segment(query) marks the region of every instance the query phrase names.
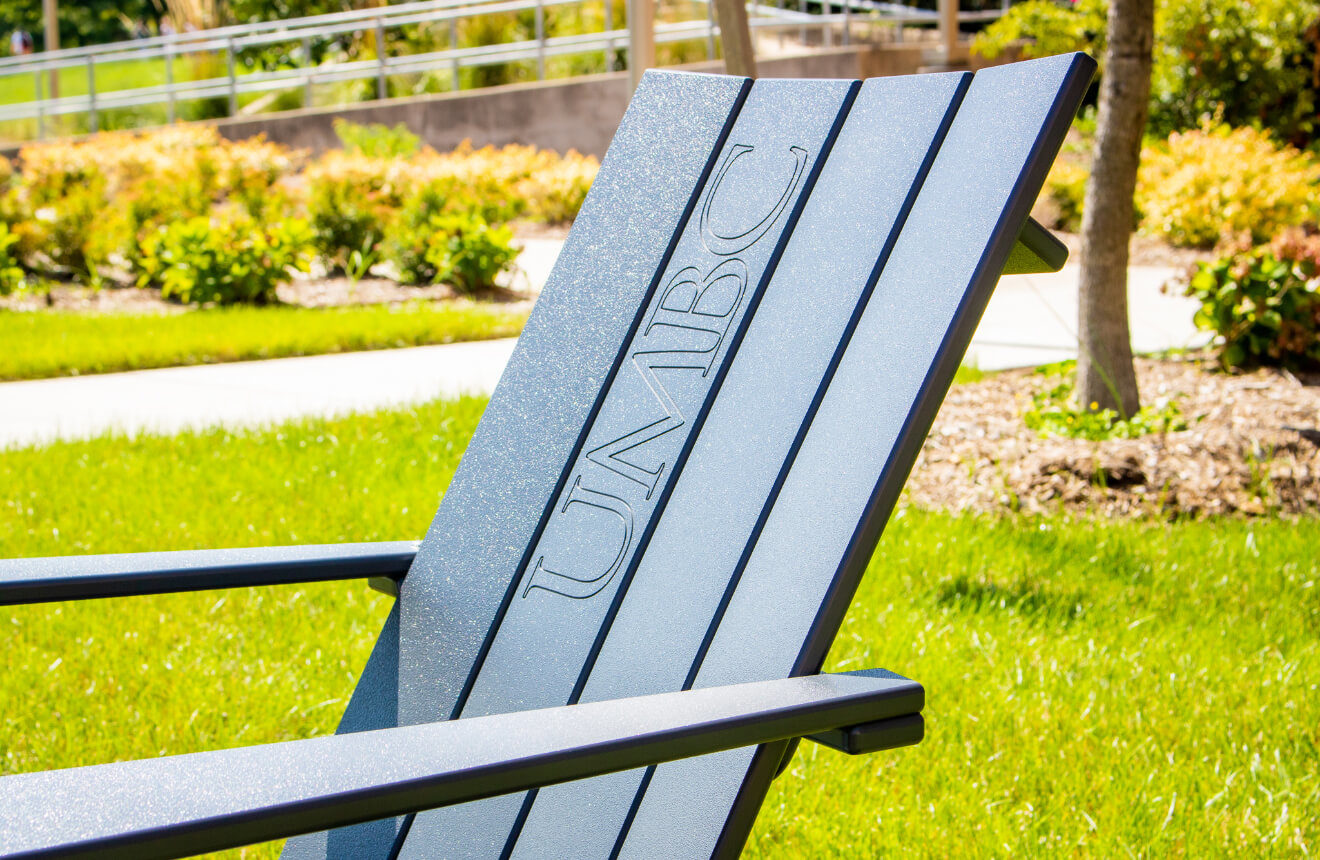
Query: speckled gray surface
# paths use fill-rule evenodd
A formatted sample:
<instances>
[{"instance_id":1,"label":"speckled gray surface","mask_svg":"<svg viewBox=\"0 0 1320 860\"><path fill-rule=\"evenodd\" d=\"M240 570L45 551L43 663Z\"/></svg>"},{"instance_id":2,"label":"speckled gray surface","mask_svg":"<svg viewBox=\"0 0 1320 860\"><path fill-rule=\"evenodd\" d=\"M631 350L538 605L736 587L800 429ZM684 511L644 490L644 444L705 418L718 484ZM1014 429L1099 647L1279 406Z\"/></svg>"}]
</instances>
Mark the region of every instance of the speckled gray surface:
<instances>
[{"instance_id":1,"label":"speckled gray surface","mask_svg":"<svg viewBox=\"0 0 1320 860\"><path fill-rule=\"evenodd\" d=\"M329 737L0 778L0 853L7 857L63 856L123 860L183 856L275 838L331 822L394 815L420 805L436 805L625 766L919 712L925 699L921 686L911 681L862 672L794 679L624 701L444 722Z\"/></svg>"},{"instance_id":2,"label":"speckled gray surface","mask_svg":"<svg viewBox=\"0 0 1320 860\"><path fill-rule=\"evenodd\" d=\"M267 585L382 576L401 577L408 569L419 545L413 541L121 554L27 559L0 560L0 605L174 592L257 585Z\"/></svg>"},{"instance_id":3,"label":"speckled gray surface","mask_svg":"<svg viewBox=\"0 0 1320 860\"><path fill-rule=\"evenodd\" d=\"M980 316L1095 68L1089 58L1063 56L985 70L975 76L798 452L695 679L697 687L817 670L834 635ZM710 857L725 826L736 796L749 811L759 807L770 776L761 771L745 782L751 754L741 750L657 767L634 820L621 856L651 858L660 844L670 856ZM745 833L726 833L725 841L741 846Z\"/></svg>"},{"instance_id":4,"label":"speckled gray surface","mask_svg":"<svg viewBox=\"0 0 1320 860\"><path fill-rule=\"evenodd\" d=\"M744 79L648 71L621 125L596 181L446 495L401 592L400 711L405 724L448 718L552 497L702 176L746 86Z\"/></svg>"},{"instance_id":5,"label":"speckled gray surface","mask_svg":"<svg viewBox=\"0 0 1320 860\"><path fill-rule=\"evenodd\" d=\"M748 95L638 329L627 346L628 358L611 386L496 635L461 715L465 717L568 704L622 583L626 584L647 545L654 517L671 518L665 503L675 480L685 473L686 454L713 398L723 403L726 358L737 351L747 313L756 308L785 231L791 230L798 200L809 193L813 168L831 137L853 85L846 81L757 80ZM418 815L408 836L400 858L500 857L523 802L522 796L507 796ZM556 849L576 854L586 849L579 843L558 843ZM688 576L681 566L668 569L674 580Z\"/></svg>"},{"instance_id":6,"label":"speckled gray surface","mask_svg":"<svg viewBox=\"0 0 1320 860\"><path fill-rule=\"evenodd\" d=\"M888 252L971 74L878 78L862 86L799 220L691 456L595 663L582 700L597 701L682 688L697 658L709 626L775 484L876 268ZM608 857L643 777L636 771L540 791L521 834L514 857L542 857L547 845L573 844L576 856ZM590 809L595 829L578 828L574 810Z\"/></svg>"}]
</instances>

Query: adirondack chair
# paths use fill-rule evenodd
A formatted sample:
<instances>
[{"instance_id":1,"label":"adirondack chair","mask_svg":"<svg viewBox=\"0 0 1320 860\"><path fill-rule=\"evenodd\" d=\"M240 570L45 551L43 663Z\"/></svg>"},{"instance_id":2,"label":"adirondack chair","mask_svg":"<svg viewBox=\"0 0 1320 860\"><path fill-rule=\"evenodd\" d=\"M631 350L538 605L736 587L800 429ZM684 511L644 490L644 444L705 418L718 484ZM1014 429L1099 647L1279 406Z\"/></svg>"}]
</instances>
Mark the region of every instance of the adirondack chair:
<instances>
[{"instance_id":1,"label":"adirondack chair","mask_svg":"<svg viewBox=\"0 0 1320 860\"><path fill-rule=\"evenodd\" d=\"M1075 54L967 73L846 81L756 80L655 71L645 74L568 241L423 542L12 560L0 564L0 602L17 603L364 577L398 597L334 737L0 778L0 852L10 856L174 857L287 836L286 858L725 857L740 853L768 787L802 736L854 755L917 742L923 734L921 685L885 670L818 674L891 509L1000 273L1058 269L1067 252L1027 216L1095 68L1090 58Z\"/></svg>"}]
</instances>

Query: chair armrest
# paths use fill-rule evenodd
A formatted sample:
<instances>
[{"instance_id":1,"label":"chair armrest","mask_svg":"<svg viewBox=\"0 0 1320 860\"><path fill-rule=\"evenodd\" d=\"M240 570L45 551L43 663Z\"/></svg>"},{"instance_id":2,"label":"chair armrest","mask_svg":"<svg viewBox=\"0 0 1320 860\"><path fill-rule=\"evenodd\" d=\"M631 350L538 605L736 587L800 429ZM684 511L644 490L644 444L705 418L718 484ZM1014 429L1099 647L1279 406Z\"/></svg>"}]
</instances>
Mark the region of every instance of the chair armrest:
<instances>
[{"instance_id":1,"label":"chair armrest","mask_svg":"<svg viewBox=\"0 0 1320 860\"><path fill-rule=\"evenodd\" d=\"M275 744L0 777L0 855L18 857L164 858L190 855L409 813L674 760L914 714L925 704L921 685L888 673L862 671L751 683L348 734Z\"/></svg>"},{"instance_id":2,"label":"chair armrest","mask_svg":"<svg viewBox=\"0 0 1320 860\"><path fill-rule=\"evenodd\" d=\"M1036 220L1029 217L1023 227L1006 263L1003 275L1051 273L1060 271L1066 263L1069 253L1067 246Z\"/></svg>"},{"instance_id":3,"label":"chair armrest","mask_svg":"<svg viewBox=\"0 0 1320 860\"><path fill-rule=\"evenodd\" d=\"M399 580L405 576L419 546L415 541L340 544L0 560L0 605L178 592L260 585L270 585L378 577Z\"/></svg>"}]
</instances>

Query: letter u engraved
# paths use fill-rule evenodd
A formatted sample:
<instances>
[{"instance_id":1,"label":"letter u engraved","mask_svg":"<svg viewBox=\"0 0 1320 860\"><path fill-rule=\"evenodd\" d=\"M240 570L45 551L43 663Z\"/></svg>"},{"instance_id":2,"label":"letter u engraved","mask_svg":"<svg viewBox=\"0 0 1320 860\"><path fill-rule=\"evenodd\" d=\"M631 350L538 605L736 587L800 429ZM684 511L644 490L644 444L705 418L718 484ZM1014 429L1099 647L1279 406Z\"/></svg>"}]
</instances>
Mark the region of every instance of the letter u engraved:
<instances>
[{"instance_id":1,"label":"letter u engraved","mask_svg":"<svg viewBox=\"0 0 1320 860\"><path fill-rule=\"evenodd\" d=\"M807 159L807 150L797 146L788 147L794 159L792 174L781 195L768 213L751 228L741 233L726 235L717 232L711 224L711 206L730 168L740 157L755 150L753 146L745 144L735 144L719 168L710 191L704 200L700 216L700 230L703 243L710 252L720 256L728 256L741 252L757 242L770 228L789 203L803 175Z\"/></svg>"},{"instance_id":2,"label":"letter u engraved","mask_svg":"<svg viewBox=\"0 0 1320 860\"><path fill-rule=\"evenodd\" d=\"M577 599L587 599L598 593L610 583L620 567L631 544L634 526L634 516L631 507L622 499L614 495L582 487L580 474L560 509L560 513L566 513L570 507L575 504L606 511L618 517L623 525L622 537L617 554L605 571L596 576L579 576L552 570L544 565L545 555L539 556L522 594L525 599L530 591L537 588L566 597Z\"/></svg>"}]
</instances>

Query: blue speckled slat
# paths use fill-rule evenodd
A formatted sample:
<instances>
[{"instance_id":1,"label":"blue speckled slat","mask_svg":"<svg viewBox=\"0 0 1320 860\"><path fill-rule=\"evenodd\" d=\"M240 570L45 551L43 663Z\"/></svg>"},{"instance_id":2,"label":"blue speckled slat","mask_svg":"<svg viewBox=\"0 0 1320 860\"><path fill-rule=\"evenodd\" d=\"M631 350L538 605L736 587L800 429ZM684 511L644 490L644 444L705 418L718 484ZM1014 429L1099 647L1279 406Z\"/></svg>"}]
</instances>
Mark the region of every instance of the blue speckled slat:
<instances>
[{"instance_id":1,"label":"blue speckled slat","mask_svg":"<svg viewBox=\"0 0 1320 860\"><path fill-rule=\"evenodd\" d=\"M1094 62L1075 54L994 68L976 74L806 435L695 678L695 687L815 672L823 660L900 491L1094 70ZM758 762L750 748L656 767L620 853L627 858L737 856L784 750L779 743L763 749Z\"/></svg>"},{"instance_id":2,"label":"blue speckled slat","mask_svg":"<svg viewBox=\"0 0 1320 860\"><path fill-rule=\"evenodd\" d=\"M898 232L971 75L949 74L877 79L866 82L854 102L761 303L591 673L582 700L597 701L683 688L727 587L773 493L834 358ZM571 844L573 857L609 857L643 778L642 771L633 771L539 791L513 857L535 858ZM581 827L581 810L590 810L591 829ZM688 787L699 796L700 782Z\"/></svg>"},{"instance_id":3,"label":"blue speckled slat","mask_svg":"<svg viewBox=\"0 0 1320 860\"><path fill-rule=\"evenodd\" d=\"M397 696L355 696L341 732L450 718L536 532L648 294L750 83L742 78L647 71L623 119L580 214L401 589L397 611L397 646L385 635L365 669L360 686L382 691L397 688ZM398 827L385 821L289 841L285 859L386 857Z\"/></svg>"},{"instance_id":4,"label":"blue speckled slat","mask_svg":"<svg viewBox=\"0 0 1320 860\"><path fill-rule=\"evenodd\" d=\"M722 382L731 356L738 354L746 320L757 314L760 296L799 211L797 203L810 195L817 162L830 143L855 84L847 81L760 80L754 83L638 328L626 348L627 359L612 383L535 548L461 712L463 718L572 703L576 687L618 596L623 594L657 519L667 519L666 503L672 486L685 474L687 453L712 400L723 401ZM512 795L418 815L399 854L402 859L500 857L525 798ZM578 854L578 847L560 845L558 853Z\"/></svg>"}]
</instances>

